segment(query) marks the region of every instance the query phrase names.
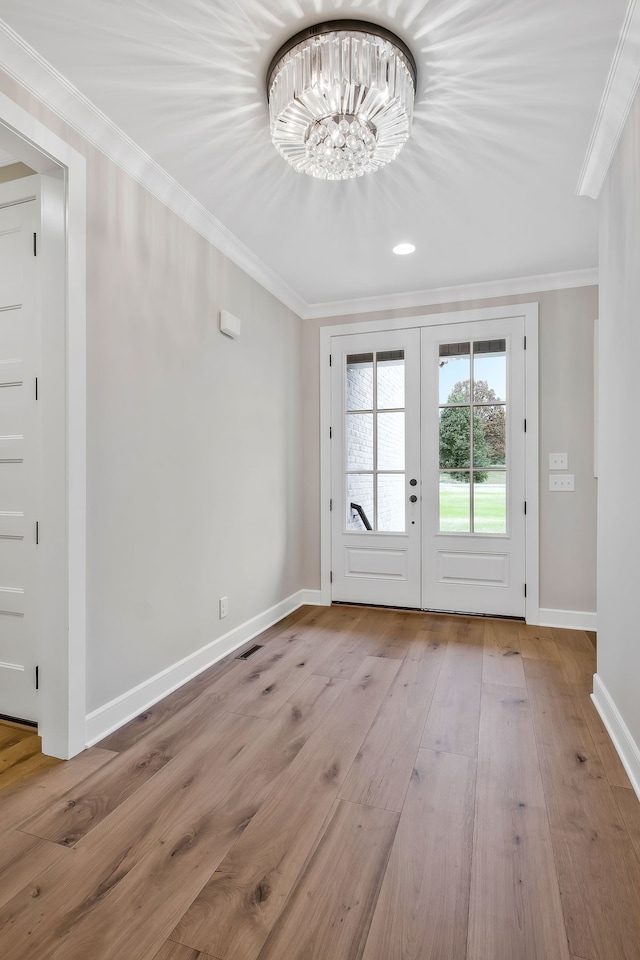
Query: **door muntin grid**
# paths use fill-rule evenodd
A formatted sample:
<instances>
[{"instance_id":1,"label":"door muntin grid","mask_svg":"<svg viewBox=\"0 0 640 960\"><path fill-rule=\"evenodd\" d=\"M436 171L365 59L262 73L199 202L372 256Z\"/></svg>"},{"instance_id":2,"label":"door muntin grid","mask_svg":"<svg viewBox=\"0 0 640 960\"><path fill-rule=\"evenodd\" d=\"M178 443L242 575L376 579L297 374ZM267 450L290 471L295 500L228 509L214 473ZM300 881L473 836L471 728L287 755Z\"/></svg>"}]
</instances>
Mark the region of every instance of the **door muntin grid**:
<instances>
[{"instance_id":1,"label":"door muntin grid","mask_svg":"<svg viewBox=\"0 0 640 960\"><path fill-rule=\"evenodd\" d=\"M405 350L391 350L347 355L345 363L345 533L406 533L405 489L406 485L405 454Z\"/></svg>"},{"instance_id":2,"label":"door muntin grid","mask_svg":"<svg viewBox=\"0 0 640 960\"><path fill-rule=\"evenodd\" d=\"M479 339L439 344L438 360L439 454L438 474L439 533L505 537L508 533L508 450L507 339Z\"/></svg>"}]
</instances>

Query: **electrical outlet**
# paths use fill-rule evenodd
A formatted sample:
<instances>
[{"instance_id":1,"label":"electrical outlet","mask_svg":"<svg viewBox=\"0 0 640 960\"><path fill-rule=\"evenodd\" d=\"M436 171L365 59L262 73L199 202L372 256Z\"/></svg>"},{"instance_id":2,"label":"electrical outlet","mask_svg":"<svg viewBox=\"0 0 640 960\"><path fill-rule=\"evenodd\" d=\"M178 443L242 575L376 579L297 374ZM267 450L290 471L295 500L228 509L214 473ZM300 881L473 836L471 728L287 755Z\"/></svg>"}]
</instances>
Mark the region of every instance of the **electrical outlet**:
<instances>
[{"instance_id":1,"label":"electrical outlet","mask_svg":"<svg viewBox=\"0 0 640 960\"><path fill-rule=\"evenodd\" d=\"M219 618L222 619L226 617L228 613L228 597L224 597L219 599Z\"/></svg>"},{"instance_id":2,"label":"electrical outlet","mask_svg":"<svg viewBox=\"0 0 640 960\"><path fill-rule=\"evenodd\" d=\"M549 490L555 492L575 492L575 479L574 475L566 474L555 474L553 475L549 475Z\"/></svg>"},{"instance_id":3,"label":"electrical outlet","mask_svg":"<svg viewBox=\"0 0 640 960\"><path fill-rule=\"evenodd\" d=\"M549 453L549 470L568 470L568 453Z\"/></svg>"}]
</instances>

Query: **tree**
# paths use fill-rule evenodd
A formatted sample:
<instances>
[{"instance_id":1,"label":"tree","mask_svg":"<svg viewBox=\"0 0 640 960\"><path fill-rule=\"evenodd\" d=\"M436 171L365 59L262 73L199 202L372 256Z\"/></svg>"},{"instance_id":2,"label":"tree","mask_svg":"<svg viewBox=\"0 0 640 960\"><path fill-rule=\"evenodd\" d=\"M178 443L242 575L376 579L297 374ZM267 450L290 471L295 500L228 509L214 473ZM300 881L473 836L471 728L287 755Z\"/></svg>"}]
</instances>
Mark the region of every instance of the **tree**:
<instances>
[{"instance_id":1,"label":"tree","mask_svg":"<svg viewBox=\"0 0 640 960\"><path fill-rule=\"evenodd\" d=\"M463 406L448 406L440 412L440 467L453 471L469 469L470 465L470 384L468 380L455 383L447 402L451 404L467 404ZM505 435L504 426L505 421L504 406L473 407L473 422L474 468L483 467L504 463L505 446L504 439ZM476 381L474 385L474 402L479 403L488 403L499 400L486 381ZM485 482L488 478L487 471L475 469L475 482ZM470 473L460 473L460 479L469 483Z\"/></svg>"}]
</instances>

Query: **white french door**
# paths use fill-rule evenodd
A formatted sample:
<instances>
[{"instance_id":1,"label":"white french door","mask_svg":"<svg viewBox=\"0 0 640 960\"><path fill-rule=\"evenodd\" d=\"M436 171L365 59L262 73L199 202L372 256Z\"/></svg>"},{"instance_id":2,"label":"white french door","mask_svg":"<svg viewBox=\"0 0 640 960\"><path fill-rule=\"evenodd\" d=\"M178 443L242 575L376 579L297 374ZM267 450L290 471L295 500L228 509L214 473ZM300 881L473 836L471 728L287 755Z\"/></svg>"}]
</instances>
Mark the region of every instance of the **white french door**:
<instances>
[{"instance_id":1,"label":"white french door","mask_svg":"<svg viewBox=\"0 0 640 960\"><path fill-rule=\"evenodd\" d=\"M524 318L423 328L422 337L422 444L424 497L423 510L423 608L520 617L525 615L525 409Z\"/></svg>"},{"instance_id":2,"label":"white french door","mask_svg":"<svg viewBox=\"0 0 640 960\"><path fill-rule=\"evenodd\" d=\"M36 682L35 676L38 626L36 536L36 494L38 478L39 445L35 381L38 348L35 295L35 261L33 247L36 212L35 200L0 207L0 714L33 721L38 721Z\"/></svg>"},{"instance_id":3,"label":"white french door","mask_svg":"<svg viewBox=\"0 0 640 960\"><path fill-rule=\"evenodd\" d=\"M420 331L415 329L376 334L365 334L332 338L332 600L419 608L421 589L420 532Z\"/></svg>"},{"instance_id":4,"label":"white french door","mask_svg":"<svg viewBox=\"0 0 640 960\"><path fill-rule=\"evenodd\" d=\"M332 600L494 615L525 616L525 401L524 318L520 317L331 337Z\"/></svg>"}]
</instances>

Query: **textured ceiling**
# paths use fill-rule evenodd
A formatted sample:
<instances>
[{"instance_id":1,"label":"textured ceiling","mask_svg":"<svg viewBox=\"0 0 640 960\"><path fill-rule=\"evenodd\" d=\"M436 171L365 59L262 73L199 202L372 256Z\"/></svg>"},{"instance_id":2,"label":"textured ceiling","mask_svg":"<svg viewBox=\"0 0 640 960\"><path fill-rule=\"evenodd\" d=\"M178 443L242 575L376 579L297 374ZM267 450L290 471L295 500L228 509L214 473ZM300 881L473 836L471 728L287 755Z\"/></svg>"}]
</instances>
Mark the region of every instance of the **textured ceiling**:
<instances>
[{"instance_id":1,"label":"textured ceiling","mask_svg":"<svg viewBox=\"0 0 640 960\"><path fill-rule=\"evenodd\" d=\"M366 297L589 268L597 265L597 216L594 201L575 196L575 188L627 6L627 0L273 0L35 0L0 0L0 17L118 125L308 303ZM312 23L344 16L375 21L393 30L410 46L419 66L413 136L395 163L363 179L341 182L321 182L292 171L270 145L264 77L271 56L289 36ZM396 258L390 248L400 240L411 240L418 248L413 256Z\"/></svg>"}]
</instances>

